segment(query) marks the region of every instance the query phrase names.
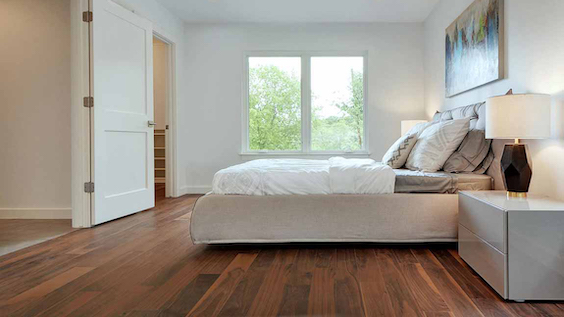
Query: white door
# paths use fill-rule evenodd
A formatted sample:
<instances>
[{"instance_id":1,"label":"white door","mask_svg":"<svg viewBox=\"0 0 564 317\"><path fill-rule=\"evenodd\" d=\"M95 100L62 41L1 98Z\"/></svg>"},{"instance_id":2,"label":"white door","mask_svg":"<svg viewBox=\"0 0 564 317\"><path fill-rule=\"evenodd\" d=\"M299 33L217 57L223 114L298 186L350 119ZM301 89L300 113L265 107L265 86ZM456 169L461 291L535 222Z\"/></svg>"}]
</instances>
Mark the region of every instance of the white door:
<instances>
[{"instance_id":1,"label":"white door","mask_svg":"<svg viewBox=\"0 0 564 317\"><path fill-rule=\"evenodd\" d=\"M154 119L153 104L152 23L108 0L90 0L93 20L91 24L91 85L94 104L92 111L93 124L92 159L94 189L92 209L92 224L98 224L154 207L154 129L148 123Z\"/></svg>"}]
</instances>

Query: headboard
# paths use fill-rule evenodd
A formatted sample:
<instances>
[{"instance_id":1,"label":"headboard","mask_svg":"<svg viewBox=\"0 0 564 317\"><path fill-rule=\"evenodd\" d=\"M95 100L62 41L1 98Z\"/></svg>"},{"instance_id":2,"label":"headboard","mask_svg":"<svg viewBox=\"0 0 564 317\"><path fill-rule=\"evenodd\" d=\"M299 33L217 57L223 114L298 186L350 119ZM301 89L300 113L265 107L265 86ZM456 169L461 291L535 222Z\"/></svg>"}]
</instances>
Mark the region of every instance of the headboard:
<instances>
[{"instance_id":1,"label":"headboard","mask_svg":"<svg viewBox=\"0 0 564 317\"><path fill-rule=\"evenodd\" d=\"M485 130L486 122L485 107L486 109L485 101L471 105L465 106L442 112L436 112L432 121L443 121L467 118L471 118L470 125L470 129ZM500 163L504 145L507 142L503 140L493 140L491 145L494 157L493 161L486 173L494 179L494 189L499 190L503 190L505 189L502 176Z\"/></svg>"},{"instance_id":2,"label":"headboard","mask_svg":"<svg viewBox=\"0 0 564 317\"><path fill-rule=\"evenodd\" d=\"M481 130L485 130L485 119L485 102L478 103L442 112L437 111L433 117L433 121L443 121L450 120L467 118L471 118L470 125L470 130L476 129Z\"/></svg>"}]
</instances>

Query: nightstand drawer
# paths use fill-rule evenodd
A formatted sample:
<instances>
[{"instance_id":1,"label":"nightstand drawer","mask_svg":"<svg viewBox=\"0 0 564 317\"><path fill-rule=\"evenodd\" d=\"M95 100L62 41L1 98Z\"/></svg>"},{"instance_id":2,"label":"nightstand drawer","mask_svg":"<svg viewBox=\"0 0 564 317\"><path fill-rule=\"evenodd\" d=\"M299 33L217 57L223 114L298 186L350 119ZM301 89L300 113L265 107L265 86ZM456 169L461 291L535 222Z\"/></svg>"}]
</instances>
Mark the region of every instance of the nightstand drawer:
<instances>
[{"instance_id":1,"label":"nightstand drawer","mask_svg":"<svg viewBox=\"0 0 564 317\"><path fill-rule=\"evenodd\" d=\"M506 230L506 214L504 210L495 207L479 200L472 198L462 193L459 196L459 223L482 239L486 241L497 249L503 253L507 253Z\"/></svg>"},{"instance_id":2,"label":"nightstand drawer","mask_svg":"<svg viewBox=\"0 0 564 317\"><path fill-rule=\"evenodd\" d=\"M505 269L506 267L507 255L494 248L475 235L462 225L459 225L459 240L458 244L460 257L464 260L493 288L503 297L507 298L505 279L506 275Z\"/></svg>"}]
</instances>

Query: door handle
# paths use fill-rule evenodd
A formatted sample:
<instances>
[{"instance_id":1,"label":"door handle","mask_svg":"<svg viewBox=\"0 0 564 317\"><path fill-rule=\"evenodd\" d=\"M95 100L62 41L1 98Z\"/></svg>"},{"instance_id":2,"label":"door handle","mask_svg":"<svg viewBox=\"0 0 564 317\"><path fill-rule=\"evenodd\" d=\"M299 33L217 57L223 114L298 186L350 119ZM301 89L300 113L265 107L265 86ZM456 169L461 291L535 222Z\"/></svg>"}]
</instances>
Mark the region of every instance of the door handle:
<instances>
[{"instance_id":1,"label":"door handle","mask_svg":"<svg viewBox=\"0 0 564 317\"><path fill-rule=\"evenodd\" d=\"M148 121L148 127L152 127L156 126L156 123L153 121Z\"/></svg>"}]
</instances>

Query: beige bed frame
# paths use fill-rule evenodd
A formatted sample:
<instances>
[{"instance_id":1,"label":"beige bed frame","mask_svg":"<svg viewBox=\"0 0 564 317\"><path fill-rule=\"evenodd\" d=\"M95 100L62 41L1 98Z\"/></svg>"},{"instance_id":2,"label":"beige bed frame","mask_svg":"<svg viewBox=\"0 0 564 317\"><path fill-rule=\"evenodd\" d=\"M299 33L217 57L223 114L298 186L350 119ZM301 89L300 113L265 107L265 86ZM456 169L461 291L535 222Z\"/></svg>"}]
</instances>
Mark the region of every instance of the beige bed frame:
<instances>
[{"instance_id":1,"label":"beige bed frame","mask_svg":"<svg viewBox=\"0 0 564 317\"><path fill-rule=\"evenodd\" d=\"M378 242L382 243L445 242L452 242L457 240L458 206L458 194L398 194L376 195L313 195L259 196L216 195L210 194L200 198L195 205L191 219L191 237L195 244L271 243L308 242Z\"/></svg>"}]
</instances>

